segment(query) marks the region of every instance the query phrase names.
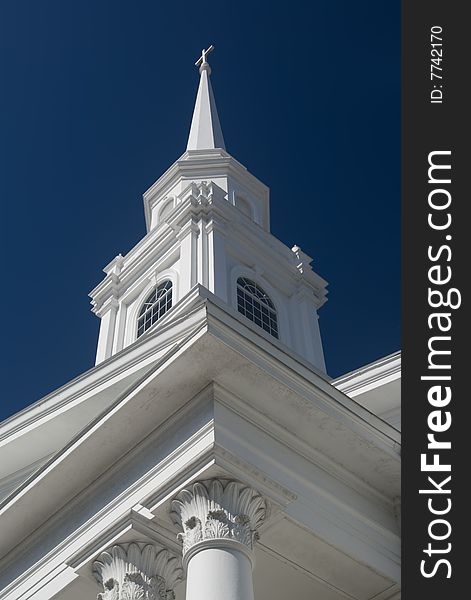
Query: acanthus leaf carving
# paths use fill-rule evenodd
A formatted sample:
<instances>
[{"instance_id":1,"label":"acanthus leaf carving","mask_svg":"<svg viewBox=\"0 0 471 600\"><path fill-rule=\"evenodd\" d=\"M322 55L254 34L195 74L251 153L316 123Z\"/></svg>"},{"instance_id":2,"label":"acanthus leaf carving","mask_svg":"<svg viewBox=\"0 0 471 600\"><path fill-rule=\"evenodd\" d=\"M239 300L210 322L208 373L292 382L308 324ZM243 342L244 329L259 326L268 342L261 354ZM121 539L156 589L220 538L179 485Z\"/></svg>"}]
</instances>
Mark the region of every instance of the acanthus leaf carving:
<instances>
[{"instance_id":1,"label":"acanthus leaf carving","mask_svg":"<svg viewBox=\"0 0 471 600\"><path fill-rule=\"evenodd\" d=\"M184 530L177 537L183 541L183 556L195 544L204 540L227 539L239 542L250 549L258 538L258 529L266 517L268 508L265 499L255 490L237 481L214 479L209 481L194 483L190 488L181 490L172 503L171 516L173 521Z\"/></svg>"},{"instance_id":2,"label":"acanthus leaf carving","mask_svg":"<svg viewBox=\"0 0 471 600\"><path fill-rule=\"evenodd\" d=\"M133 543L124 545L116 545L101 553L93 565L93 572L97 580L103 585L104 591L97 595L98 600L174 600L173 588L182 579L183 573L180 560L165 548L152 544L144 544Z\"/></svg>"}]
</instances>

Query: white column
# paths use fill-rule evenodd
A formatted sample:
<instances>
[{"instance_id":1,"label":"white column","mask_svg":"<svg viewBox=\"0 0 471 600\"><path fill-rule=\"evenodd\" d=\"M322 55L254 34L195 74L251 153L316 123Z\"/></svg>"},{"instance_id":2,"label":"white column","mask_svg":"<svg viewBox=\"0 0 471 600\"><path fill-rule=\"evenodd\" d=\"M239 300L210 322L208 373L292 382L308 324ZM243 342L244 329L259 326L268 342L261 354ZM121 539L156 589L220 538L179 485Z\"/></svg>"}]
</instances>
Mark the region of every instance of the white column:
<instances>
[{"instance_id":1,"label":"white column","mask_svg":"<svg viewBox=\"0 0 471 600\"><path fill-rule=\"evenodd\" d=\"M252 563L252 558L238 548L229 546L225 547L220 543L215 543L213 548L209 544L204 548L199 549L194 555L187 559L187 585L186 600L253 600Z\"/></svg>"},{"instance_id":2,"label":"white column","mask_svg":"<svg viewBox=\"0 0 471 600\"><path fill-rule=\"evenodd\" d=\"M198 241L200 237L200 230L196 221L192 216L187 223L185 223L177 234L177 238L180 242L180 255L179 268L180 272L179 285L179 296L178 300L185 296L197 282L198 272L198 261L200 257L198 255Z\"/></svg>"},{"instance_id":3,"label":"white column","mask_svg":"<svg viewBox=\"0 0 471 600\"><path fill-rule=\"evenodd\" d=\"M116 316L119 308L119 304L115 297L111 297L96 313L101 319L96 359L96 363L97 365L111 356L115 331L116 321Z\"/></svg>"},{"instance_id":4,"label":"white column","mask_svg":"<svg viewBox=\"0 0 471 600\"><path fill-rule=\"evenodd\" d=\"M208 481L195 483L191 488L182 490L172 502L172 518L184 531L178 536L183 542L183 566L187 573L187 585L186 600L253 600L253 546L258 537L257 529L265 519L267 514L267 503L257 491L239 482L215 479Z\"/></svg>"},{"instance_id":5,"label":"white column","mask_svg":"<svg viewBox=\"0 0 471 600\"><path fill-rule=\"evenodd\" d=\"M228 287L228 273L226 256L227 252L225 245L225 222L217 216L212 213L211 220L205 225L205 230L208 240L208 289L214 294L226 302L229 302Z\"/></svg>"},{"instance_id":6,"label":"white column","mask_svg":"<svg viewBox=\"0 0 471 600\"><path fill-rule=\"evenodd\" d=\"M129 543L131 544L118 544L101 553L99 557L93 562L93 572L97 580L103 587L104 591L98 595L97 600L174 600L174 587L182 578L183 573L180 559L164 548L155 544Z\"/></svg>"}]
</instances>

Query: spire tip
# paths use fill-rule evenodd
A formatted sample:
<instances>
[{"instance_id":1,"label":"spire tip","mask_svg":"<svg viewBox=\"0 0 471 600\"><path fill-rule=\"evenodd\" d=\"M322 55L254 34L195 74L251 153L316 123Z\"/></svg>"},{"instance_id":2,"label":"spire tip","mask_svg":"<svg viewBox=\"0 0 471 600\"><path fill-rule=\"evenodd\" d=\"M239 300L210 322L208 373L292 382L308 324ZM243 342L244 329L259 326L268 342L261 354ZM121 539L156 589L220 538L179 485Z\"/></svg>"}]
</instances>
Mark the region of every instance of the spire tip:
<instances>
[{"instance_id":1,"label":"spire tip","mask_svg":"<svg viewBox=\"0 0 471 600\"><path fill-rule=\"evenodd\" d=\"M211 44L205 51L203 48L200 58L195 62L195 66L199 66L199 72L201 75L204 70L208 71L208 75L212 74L211 73L211 68L208 62L207 61L207 55L209 54L214 50L214 46Z\"/></svg>"},{"instance_id":2,"label":"spire tip","mask_svg":"<svg viewBox=\"0 0 471 600\"><path fill-rule=\"evenodd\" d=\"M203 50L200 58L196 61L195 65L199 67L200 79L187 146L187 150L204 150L220 148L225 150L224 140L220 124L210 80L211 69L207 61L207 55L215 49L211 44L207 50Z\"/></svg>"}]
</instances>

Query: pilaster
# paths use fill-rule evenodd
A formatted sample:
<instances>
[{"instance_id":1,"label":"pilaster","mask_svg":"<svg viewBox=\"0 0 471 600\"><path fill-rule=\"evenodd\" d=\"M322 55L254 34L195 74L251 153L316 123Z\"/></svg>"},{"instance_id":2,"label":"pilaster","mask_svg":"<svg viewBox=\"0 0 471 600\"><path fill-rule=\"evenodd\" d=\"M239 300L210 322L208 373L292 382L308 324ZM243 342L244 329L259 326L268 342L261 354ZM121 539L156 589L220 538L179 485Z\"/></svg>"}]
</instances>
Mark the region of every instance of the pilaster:
<instances>
[{"instance_id":1,"label":"pilaster","mask_svg":"<svg viewBox=\"0 0 471 600\"><path fill-rule=\"evenodd\" d=\"M109 358L112 354L114 336L116 325L116 319L119 307L119 302L115 297L112 297L101 307L100 311L96 311L101 318L99 337L96 358L96 365Z\"/></svg>"}]
</instances>

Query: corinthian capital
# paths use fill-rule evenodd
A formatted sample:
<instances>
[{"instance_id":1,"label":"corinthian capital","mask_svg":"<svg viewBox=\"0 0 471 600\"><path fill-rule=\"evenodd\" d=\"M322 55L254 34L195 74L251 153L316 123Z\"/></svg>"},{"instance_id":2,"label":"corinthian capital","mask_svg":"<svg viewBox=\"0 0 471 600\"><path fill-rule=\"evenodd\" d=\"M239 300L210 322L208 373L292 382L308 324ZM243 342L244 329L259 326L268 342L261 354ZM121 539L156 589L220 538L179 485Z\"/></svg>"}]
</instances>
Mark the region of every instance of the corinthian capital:
<instances>
[{"instance_id":1,"label":"corinthian capital","mask_svg":"<svg viewBox=\"0 0 471 600\"><path fill-rule=\"evenodd\" d=\"M239 542L251 550L258 536L257 529L266 518L267 510L267 504L263 497L255 490L239 482L215 479L208 481L195 483L188 489L183 489L172 502L171 516L173 521L184 530L178 536L183 542L183 556L196 543L208 540L223 539Z\"/></svg>"},{"instance_id":2,"label":"corinthian capital","mask_svg":"<svg viewBox=\"0 0 471 600\"><path fill-rule=\"evenodd\" d=\"M116 545L101 553L93 565L93 572L97 580L103 585L104 591L98 595L98 600L174 600L173 588L182 578L183 573L180 560L166 549L153 544L142 544L132 543L130 544Z\"/></svg>"}]
</instances>

